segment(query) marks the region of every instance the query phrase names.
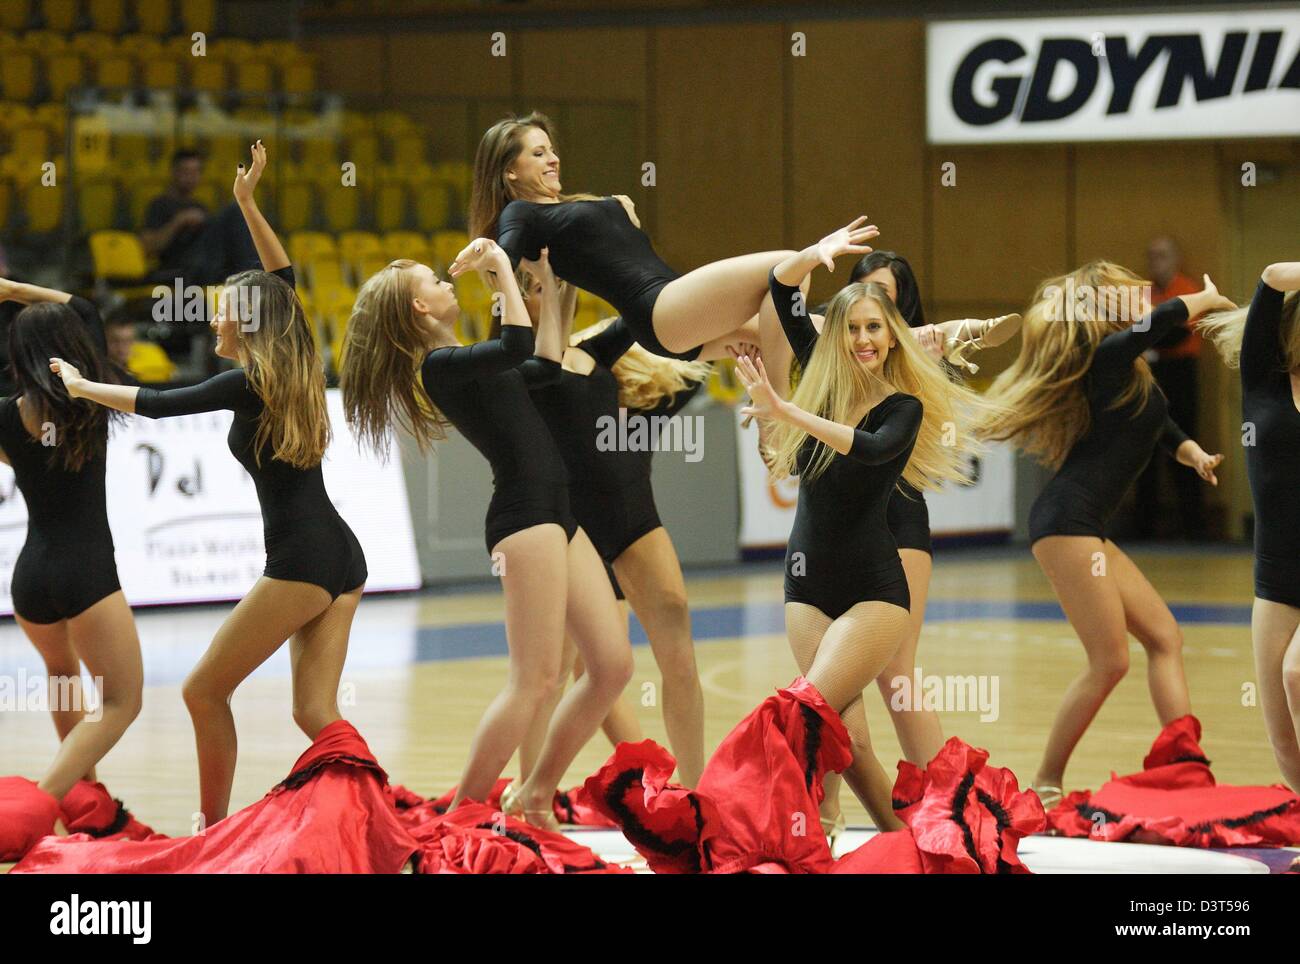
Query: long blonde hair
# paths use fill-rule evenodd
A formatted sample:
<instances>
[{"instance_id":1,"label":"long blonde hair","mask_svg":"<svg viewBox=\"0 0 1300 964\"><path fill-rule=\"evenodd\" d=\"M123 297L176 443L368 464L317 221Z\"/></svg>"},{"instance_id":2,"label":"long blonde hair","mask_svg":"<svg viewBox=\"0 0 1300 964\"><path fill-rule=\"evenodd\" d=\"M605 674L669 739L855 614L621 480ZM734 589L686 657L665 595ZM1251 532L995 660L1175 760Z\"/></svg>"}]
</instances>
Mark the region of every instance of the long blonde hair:
<instances>
[{"instance_id":1,"label":"long blonde hair","mask_svg":"<svg viewBox=\"0 0 1300 964\"><path fill-rule=\"evenodd\" d=\"M378 271L363 284L356 297L346 331L339 372L346 421L355 429L359 442L382 457L387 455L390 425L397 424L415 438L422 453L428 451L431 445L446 438L449 422L429 399L420 381L420 366L429 349L416 320L411 270L417 262L399 258Z\"/></svg>"},{"instance_id":2,"label":"long blonde hair","mask_svg":"<svg viewBox=\"0 0 1300 964\"><path fill-rule=\"evenodd\" d=\"M1039 285L1023 319L1021 351L1014 363L994 380L987 397L1002 406L1002 414L989 420L980 430L981 438L1010 441L1051 468L1058 468L1078 440L1090 430L1091 418L1084 383L1098 346L1105 337L1131 325L1137 318L1123 319L1134 312L1120 310L1120 298L1094 296L1098 292L1134 292L1148 283L1124 266L1098 259L1067 275L1047 279ZM1147 361L1137 358L1129 383L1109 407L1116 410L1135 403L1135 413L1145 405L1154 383ZM1074 292L1092 292L1094 297L1070 301ZM1122 301L1131 305L1134 299L1126 297Z\"/></svg>"},{"instance_id":3,"label":"long blonde hair","mask_svg":"<svg viewBox=\"0 0 1300 964\"><path fill-rule=\"evenodd\" d=\"M704 362L691 362L659 356L648 351L638 343L634 343L615 363L611 370L619 383L619 405L630 410L649 410L666 397L672 396L694 384L708 378L712 370L711 364ZM607 328L614 319L603 319L573 334L570 339L570 346L580 346L583 341Z\"/></svg>"},{"instance_id":4,"label":"long blonde hair","mask_svg":"<svg viewBox=\"0 0 1300 964\"><path fill-rule=\"evenodd\" d=\"M1239 368L1241 348L1249 305L1237 309L1207 314L1197 321L1195 326L1202 336L1209 340L1220 353L1229 368ZM1287 293L1283 305L1279 327L1277 348L1282 359L1283 370L1288 372L1300 368L1300 324L1296 324L1300 316L1300 291Z\"/></svg>"},{"instance_id":5,"label":"long blonde hair","mask_svg":"<svg viewBox=\"0 0 1300 964\"><path fill-rule=\"evenodd\" d=\"M332 434L326 405L324 365L307 317L294 288L281 278L261 270L249 270L228 278L222 294L227 298L227 310L239 310L238 321L256 321L253 325L238 324L239 350L249 388L264 402L253 444L254 457L259 466L263 446L270 444L274 458L300 469L314 468L321 463ZM241 309L252 309L252 318L243 318Z\"/></svg>"},{"instance_id":6,"label":"long blonde hair","mask_svg":"<svg viewBox=\"0 0 1300 964\"><path fill-rule=\"evenodd\" d=\"M523 139L530 128L538 128L545 132L555 147L554 125L546 115L535 110L527 115L512 115L496 123L485 132L476 151L468 221L469 237L496 237L498 218L507 204L516 198L505 175L523 149ZM559 201L600 200L597 196L589 194L561 194Z\"/></svg>"},{"instance_id":7,"label":"long blonde hair","mask_svg":"<svg viewBox=\"0 0 1300 964\"><path fill-rule=\"evenodd\" d=\"M935 359L922 350L885 289L877 283L851 283L839 291L829 303L821 332L791 401L801 409L842 424L853 424L867 399L884 397L896 391L917 397L923 407L922 424L901 478L918 489L936 489L947 480L969 485L964 457L982 450L972 430L976 424L990 417L993 411L983 398L962 384L951 382ZM879 376L870 372L854 357L848 323L853 309L864 298L878 306L896 343L887 353ZM795 472L798 453L810 435L787 423L777 423L771 443L774 454L773 474L778 480ZM803 473L803 480L813 480L829 466L838 453L819 441L813 459Z\"/></svg>"}]
</instances>

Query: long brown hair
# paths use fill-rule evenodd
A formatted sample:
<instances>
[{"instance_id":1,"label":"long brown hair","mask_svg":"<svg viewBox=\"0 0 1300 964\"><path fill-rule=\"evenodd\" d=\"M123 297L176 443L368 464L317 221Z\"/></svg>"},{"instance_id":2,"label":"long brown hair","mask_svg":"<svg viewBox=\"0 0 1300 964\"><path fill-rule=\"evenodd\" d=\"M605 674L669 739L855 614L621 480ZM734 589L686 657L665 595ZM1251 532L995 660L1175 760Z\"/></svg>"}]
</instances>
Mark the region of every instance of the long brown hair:
<instances>
[{"instance_id":1,"label":"long brown hair","mask_svg":"<svg viewBox=\"0 0 1300 964\"><path fill-rule=\"evenodd\" d=\"M415 438L423 453L436 441L446 439L449 422L430 401L420 381L420 365L429 350L416 322L411 269L418 263L400 258L381 269L364 282L356 297L346 331L339 371L346 420L356 431L359 442L382 457L387 456L390 425L399 425Z\"/></svg>"},{"instance_id":2,"label":"long brown hair","mask_svg":"<svg viewBox=\"0 0 1300 964\"><path fill-rule=\"evenodd\" d=\"M1245 306L1233 310L1209 313L1196 322L1196 327L1202 336L1209 340L1220 353L1229 368L1238 368L1240 364L1240 353L1249 306ZM1300 366L1300 292L1293 291L1285 295L1279 325L1277 350L1281 359L1279 371L1296 371Z\"/></svg>"},{"instance_id":3,"label":"long brown hair","mask_svg":"<svg viewBox=\"0 0 1300 964\"><path fill-rule=\"evenodd\" d=\"M324 365L305 312L294 288L279 277L261 270L247 270L227 279L222 295L228 299L226 311L237 311L240 351L249 387L264 403L253 445L255 458L260 466L261 449L269 443L275 458L302 470L319 466L330 440L331 431L326 404Z\"/></svg>"},{"instance_id":4,"label":"long brown hair","mask_svg":"<svg viewBox=\"0 0 1300 964\"><path fill-rule=\"evenodd\" d=\"M553 124L545 114L535 111L525 115L512 115L496 123L485 132L476 151L467 231L471 238L485 237L496 238L498 217L509 202L516 199L505 175L523 150L523 139L530 128L538 128L546 133L554 147L557 143ZM589 194L561 194L559 201L600 200L597 196Z\"/></svg>"},{"instance_id":5,"label":"long brown hair","mask_svg":"<svg viewBox=\"0 0 1300 964\"><path fill-rule=\"evenodd\" d=\"M990 420L981 430L982 438L1009 440L1050 468L1059 468L1075 443L1090 429L1091 417L1083 384L1100 341L1139 319L1125 317L1129 312L1119 311L1116 299L1097 297L1067 304L1072 292L1131 292L1149 284L1133 272L1110 261L1098 260L1084 265L1072 273L1043 280L1025 312L1020 353L1014 363L994 380L987 397L1003 406L1003 414ZM1132 378L1109 408L1120 409L1135 403L1134 413L1144 407L1154 382L1148 363L1139 357L1133 364Z\"/></svg>"},{"instance_id":6,"label":"long brown hair","mask_svg":"<svg viewBox=\"0 0 1300 964\"><path fill-rule=\"evenodd\" d=\"M89 400L69 397L61 377L50 372L49 359L57 356L71 362L91 381L114 384L120 383L116 368L87 332L86 326L75 309L66 304L43 302L28 306L18 313L10 327L8 345L16 395L21 395L40 421L55 427L56 453L58 464L67 471L79 471L88 461L105 456L109 422L126 417Z\"/></svg>"}]
</instances>

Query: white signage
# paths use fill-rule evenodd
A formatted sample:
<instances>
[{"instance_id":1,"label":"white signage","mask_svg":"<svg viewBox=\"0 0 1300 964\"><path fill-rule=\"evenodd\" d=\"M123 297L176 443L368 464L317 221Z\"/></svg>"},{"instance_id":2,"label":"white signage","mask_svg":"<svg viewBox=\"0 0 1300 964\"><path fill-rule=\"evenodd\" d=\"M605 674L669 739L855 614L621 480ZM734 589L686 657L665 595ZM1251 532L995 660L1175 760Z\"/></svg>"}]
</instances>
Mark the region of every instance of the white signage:
<instances>
[{"instance_id":1,"label":"white signage","mask_svg":"<svg viewBox=\"0 0 1300 964\"><path fill-rule=\"evenodd\" d=\"M238 600L250 589L265 567L262 518L253 481L229 450L226 439L233 415L227 411L153 420L134 415L113 429L108 448L106 495L119 578L128 601L134 605ZM339 391L329 390L326 397L334 434L323 465L324 481L335 507L355 533L365 553L368 570L367 591L418 588L421 583L404 478L397 457L385 464L359 451L344 419ZM26 537L27 512L10 467L0 464L0 613L12 613L10 586L14 565ZM70 557L69 569L79 562Z\"/></svg>"},{"instance_id":2,"label":"white signage","mask_svg":"<svg viewBox=\"0 0 1300 964\"><path fill-rule=\"evenodd\" d=\"M931 144L1285 136L1300 136L1300 9L1288 9L1151 15L933 22L927 25L927 134Z\"/></svg>"}]
</instances>

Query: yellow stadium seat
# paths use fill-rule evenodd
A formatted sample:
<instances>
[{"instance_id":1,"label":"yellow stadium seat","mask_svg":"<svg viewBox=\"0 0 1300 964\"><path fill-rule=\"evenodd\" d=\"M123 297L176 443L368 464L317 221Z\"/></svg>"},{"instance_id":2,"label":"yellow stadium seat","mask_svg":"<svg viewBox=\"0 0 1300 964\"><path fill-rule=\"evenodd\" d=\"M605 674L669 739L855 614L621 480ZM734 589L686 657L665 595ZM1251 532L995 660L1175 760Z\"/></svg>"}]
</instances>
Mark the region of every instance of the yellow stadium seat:
<instances>
[{"instance_id":1,"label":"yellow stadium seat","mask_svg":"<svg viewBox=\"0 0 1300 964\"><path fill-rule=\"evenodd\" d=\"M382 243L378 235L368 231L344 230L338 236L337 240L339 253L345 264L353 273L354 277L361 274L360 268L362 259L368 255L382 255Z\"/></svg>"},{"instance_id":2,"label":"yellow stadium seat","mask_svg":"<svg viewBox=\"0 0 1300 964\"><path fill-rule=\"evenodd\" d=\"M279 186L279 203L276 228L280 231L289 232L301 232L311 228L313 211L315 206L313 186L309 181L298 179L285 179Z\"/></svg>"},{"instance_id":3,"label":"yellow stadium seat","mask_svg":"<svg viewBox=\"0 0 1300 964\"><path fill-rule=\"evenodd\" d=\"M46 77L51 96L55 100L62 102L69 90L84 83L85 66L81 56L74 52L60 52L46 58Z\"/></svg>"},{"instance_id":4,"label":"yellow stadium seat","mask_svg":"<svg viewBox=\"0 0 1300 964\"><path fill-rule=\"evenodd\" d=\"M29 181L23 193L22 204L28 233L45 234L53 232L61 226L63 217L63 204L64 190L63 186L45 186L40 184L39 179Z\"/></svg>"},{"instance_id":5,"label":"yellow stadium seat","mask_svg":"<svg viewBox=\"0 0 1300 964\"><path fill-rule=\"evenodd\" d=\"M0 52L22 46L17 35L0 30Z\"/></svg>"},{"instance_id":6,"label":"yellow stadium seat","mask_svg":"<svg viewBox=\"0 0 1300 964\"><path fill-rule=\"evenodd\" d=\"M17 31L25 29L28 25L31 13L31 0L6 0L5 4L0 2L0 27L6 30Z\"/></svg>"},{"instance_id":7,"label":"yellow stadium seat","mask_svg":"<svg viewBox=\"0 0 1300 964\"><path fill-rule=\"evenodd\" d=\"M390 263L391 259L381 252L373 252L362 255L357 264L355 278L359 286Z\"/></svg>"},{"instance_id":8,"label":"yellow stadium seat","mask_svg":"<svg viewBox=\"0 0 1300 964\"><path fill-rule=\"evenodd\" d=\"M134 7L137 26L140 32L156 36L162 36L168 34L171 30L173 15L173 9L171 0L135 0Z\"/></svg>"},{"instance_id":9,"label":"yellow stadium seat","mask_svg":"<svg viewBox=\"0 0 1300 964\"><path fill-rule=\"evenodd\" d=\"M11 130L32 123L33 117L33 110L26 105L14 102L0 102L0 136L7 130Z\"/></svg>"},{"instance_id":10,"label":"yellow stadium seat","mask_svg":"<svg viewBox=\"0 0 1300 964\"><path fill-rule=\"evenodd\" d=\"M257 54L259 58L274 64L281 65L301 57L301 52L295 44L289 41L265 41L256 45Z\"/></svg>"},{"instance_id":11,"label":"yellow stadium seat","mask_svg":"<svg viewBox=\"0 0 1300 964\"><path fill-rule=\"evenodd\" d=\"M329 179L319 182L318 189L324 221L328 229L336 232L345 231L356 227L360 219L360 187L343 185L337 176L333 176Z\"/></svg>"},{"instance_id":12,"label":"yellow stadium seat","mask_svg":"<svg viewBox=\"0 0 1300 964\"><path fill-rule=\"evenodd\" d=\"M0 232L4 231L8 224L12 213L14 189L12 183L7 179L0 179Z\"/></svg>"},{"instance_id":13,"label":"yellow stadium seat","mask_svg":"<svg viewBox=\"0 0 1300 964\"><path fill-rule=\"evenodd\" d=\"M10 152L6 160L26 168L37 167L46 160L55 160L55 142L48 128L37 123L34 121L13 131L10 146Z\"/></svg>"},{"instance_id":14,"label":"yellow stadium seat","mask_svg":"<svg viewBox=\"0 0 1300 964\"><path fill-rule=\"evenodd\" d=\"M410 167L414 165L422 165L426 163L426 141L422 132L412 130L402 132L393 138L392 153L392 158L395 163L403 167Z\"/></svg>"},{"instance_id":15,"label":"yellow stadium seat","mask_svg":"<svg viewBox=\"0 0 1300 964\"><path fill-rule=\"evenodd\" d=\"M293 263L304 267L320 257L337 257L337 247L333 237L323 232L313 231L299 231L290 233L288 252Z\"/></svg>"},{"instance_id":16,"label":"yellow stadium seat","mask_svg":"<svg viewBox=\"0 0 1300 964\"><path fill-rule=\"evenodd\" d=\"M239 61L257 58L257 49L254 44L246 40L234 38L223 38L209 43L208 48L208 55L224 60L232 65L236 65Z\"/></svg>"},{"instance_id":17,"label":"yellow stadium seat","mask_svg":"<svg viewBox=\"0 0 1300 964\"><path fill-rule=\"evenodd\" d=\"M30 51L15 49L6 51L4 56L0 60L0 96L5 100L29 102L35 96L37 73L36 58Z\"/></svg>"},{"instance_id":18,"label":"yellow stadium seat","mask_svg":"<svg viewBox=\"0 0 1300 964\"><path fill-rule=\"evenodd\" d=\"M212 32L215 22L215 0L180 0L180 14L183 28L188 34L197 31L208 33Z\"/></svg>"},{"instance_id":19,"label":"yellow stadium seat","mask_svg":"<svg viewBox=\"0 0 1300 964\"><path fill-rule=\"evenodd\" d=\"M21 45L31 52L48 56L68 49L69 41L64 35L56 31L42 30L33 30L24 34L21 39Z\"/></svg>"},{"instance_id":20,"label":"yellow stadium seat","mask_svg":"<svg viewBox=\"0 0 1300 964\"><path fill-rule=\"evenodd\" d=\"M142 81L145 87L155 89L173 90L180 86L181 80L180 62L173 57L159 55L152 57L146 56L138 58L137 62L141 68Z\"/></svg>"},{"instance_id":21,"label":"yellow stadium seat","mask_svg":"<svg viewBox=\"0 0 1300 964\"><path fill-rule=\"evenodd\" d=\"M134 56L159 56L164 49L158 38L144 34L127 34L118 39L117 46L120 51L130 53Z\"/></svg>"},{"instance_id":22,"label":"yellow stadium seat","mask_svg":"<svg viewBox=\"0 0 1300 964\"><path fill-rule=\"evenodd\" d=\"M377 229L384 232L400 231L406 226L408 218L408 189L406 185L396 180L380 180L375 189L374 196L374 224Z\"/></svg>"},{"instance_id":23,"label":"yellow stadium seat","mask_svg":"<svg viewBox=\"0 0 1300 964\"><path fill-rule=\"evenodd\" d=\"M448 228L450 220L450 192L445 183L432 181L418 187L415 191L416 220L420 230L433 232Z\"/></svg>"},{"instance_id":24,"label":"yellow stadium seat","mask_svg":"<svg viewBox=\"0 0 1300 964\"><path fill-rule=\"evenodd\" d=\"M114 167L125 177L133 179L140 177L142 172L152 164L152 148L151 139L147 134L131 133L114 134L110 141L110 150Z\"/></svg>"},{"instance_id":25,"label":"yellow stadium seat","mask_svg":"<svg viewBox=\"0 0 1300 964\"><path fill-rule=\"evenodd\" d=\"M363 112L352 110L343 110L341 121L341 129L344 136L349 138L363 134L372 134L375 130L374 120L371 116Z\"/></svg>"},{"instance_id":26,"label":"yellow stadium seat","mask_svg":"<svg viewBox=\"0 0 1300 964\"><path fill-rule=\"evenodd\" d=\"M374 120L376 130L388 137L393 137L414 127L413 121L403 112L394 110L385 110L375 115Z\"/></svg>"},{"instance_id":27,"label":"yellow stadium seat","mask_svg":"<svg viewBox=\"0 0 1300 964\"><path fill-rule=\"evenodd\" d=\"M118 192L117 184L111 178L96 178L78 185L78 211L81 231L92 232L111 229L115 227L117 216Z\"/></svg>"},{"instance_id":28,"label":"yellow stadium seat","mask_svg":"<svg viewBox=\"0 0 1300 964\"><path fill-rule=\"evenodd\" d=\"M89 242L95 278L111 281L139 279L147 273L148 267L144 249L138 237L130 232L111 230L95 231L90 235Z\"/></svg>"},{"instance_id":29,"label":"yellow stadium seat","mask_svg":"<svg viewBox=\"0 0 1300 964\"><path fill-rule=\"evenodd\" d=\"M382 241L384 251L389 260L408 259L427 264L432 260L430 247L427 238L422 234L411 231L393 231L384 235Z\"/></svg>"},{"instance_id":30,"label":"yellow stadium seat","mask_svg":"<svg viewBox=\"0 0 1300 964\"><path fill-rule=\"evenodd\" d=\"M97 62L95 81L98 87L108 90L134 87L135 71L135 61L128 56L119 54L108 57Z\"/></svg>"},{"instance_id":31,"label":"yellow stadium seat","mask_svg":"<svg viewBox=\"0 0 1300 964\"><path fill-rule=\"evenodd\" d=\"M88 0L88 13L93 30L106 34L116 35L121 33L125 23L125 0Z\"/></svg>"},{"instance_id":32,"label":"yellow stadium seat","mask_svg":"<svg viewBox=\"0 0 1300 964\"><path fill-rule=\"evenodd\" d=\"M261 94L270 92L273 88L273 69L270 63L259 60L241 60L233 63L235 78L235 87L242 93Z\"/></svg>"},{"instance_id":33,"label":"yellow stadium seat","mask_svg":"<svg viewBox=\"0 0 1300 964\"><path fill-rule=\"evenodd\" d=\"M130 223L137 228L143 227L145 213L149 202L166 191L169 183L166 179L149 177L135 181L130 184L129 211Z\"/></svg>"},{"instance_id":34,"label":"yellow stadium seat","mask_svg":"<svg viewBox=\"0 0 1300 964\"><path fill-rule=\"evenodd\" d=\"M224 177L227 171L232 179L237 166L240 162L249 163L251 158L247 140L243 135L222 133L207 138L204 148L206 170L210 176L220 174Z\"/></svg>"},{"instance_id":35,"label":"yellow stadium seat","mask_svg":"<svg viewBox=\"0 0 1300 964\"><path fill-rule=\"evenodd\" d=\"M111 55L116 52L116 43L112 37L101 33L81 33L73 36L68 43L68 49L80 53L89 59L101 59Z\"/></svg>"},{"instance_id":36,"label":"yellow stadium seat","mask_svg":"<svg viewBox=\"0 0 1300 964\"><path fill-rule=\"evenodd\" d=\"M354 162L359 173L363 170L371 171L376 170L380 162L380 145L379 138L372 133L360 132L349 137L346 150L346 160Z\"/></svg>"},{"instance_id":37,"label":"yellow stadium seat","mask_svg":"<svg viewBox=\"0 0 1300 964\"><path fill-rule=\"evenodd\" d=\"M224 92L227 87L227 67L226 62L206 57L192 57L189 72L189 86L196 90L217 93Z\"/></svg>"},{"instance_id":38,"label":"yellow stadium seat","mask_svg":"<svg viewBox=\"0 0 1300 964\"><path fill-rule=\"evenodd\" d=\"M281 90L287 94L313 94L316 90L316 73L314 64L305 60L297 60L283 66L281 73Z\"/></svg>"},{"instance_id":39,"label":"yellow stadium seat","mask_svg":"<svg viewBox=\"0 0 1300 964\"><path fill-rule=\"evenodd\" d=\"M41 0L41 7L46 28L68 33L76 28L80 13L78 0Z\"/></svg>"},{"instance_id":40,"label":"yellow stadium seat","mask_svg":"<svg viewBox=\"0 0 1300 964\"><path fill-rule=\"evenodd\" d=\"M160 345L153 342L138 340L132 344L127 363L128 370L142 383L161 383L171 381L175 376L177 368Z\"/></svg>"},{"instance_id":41,"label":"yellow stadium seat","mask_svg":"<svg viewBox=\"0 0 1300 964\"><path fill-rule=\"evenodd\" d=\"M314 259L307 266L308 287L319 306L328 294L348 287L340 258L336 255L332 257L321 256Z\"/></svg>"},{"instance_id":42,"label":"yellow stadium seat","mask_svg":"<svg viewBox=\"0 0 1300 964\"><path fill-rule=\"evenodd\" d=\"M468 235L464 231L450 230L442 230L434 233L431 238L432 252L436 270L443 271L469 243Z\"/></svg>"},{"instance_id":43,"label":"yellow stadium seat","mask_svg":"<svg viewBox=\"0 0 1300 964\"><path fill-rule=\"evenodd\" d=\"M205 206L212 213L234 196L231 193L233 182L233 172L228 183L209 180L201 182L193 192L194 199Z\"/></svg>"},{"instance_id":44,"label":"yellow stadium seat","mask_svg":"<svg viewBox=\"0 0 1300 964\"><path fill-rule=\"evenodd\" d=\"M38 106L32 112L33 119L45 127L57 141L62 141L66 132L67 118L67 109L62 103L46 103Z\"/></svg>"}]
</instances>

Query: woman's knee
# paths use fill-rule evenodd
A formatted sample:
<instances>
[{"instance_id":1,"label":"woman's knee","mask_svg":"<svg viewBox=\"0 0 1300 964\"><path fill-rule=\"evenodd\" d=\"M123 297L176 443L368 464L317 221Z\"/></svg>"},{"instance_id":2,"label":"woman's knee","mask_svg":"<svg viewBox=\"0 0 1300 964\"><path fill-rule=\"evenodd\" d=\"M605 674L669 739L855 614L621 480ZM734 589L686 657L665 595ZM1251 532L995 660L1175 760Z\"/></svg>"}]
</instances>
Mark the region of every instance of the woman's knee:
<instances>
[{"instance_id":1,"label":"woman's knee","mask_svg":"<svg viewBox=\"0 0 1300 964\"><path fill-rule=\"evenodd\" d=\"M215 706L228 702L231 694L224 691L203 674L196 671L187 676L182 685L182 699L192 713L208 710Z\"/></svg>"},{"instance_id":2,"label":"woman's knee","mask_svg":"<svg viewBox=\"0 0 1300 964\"><path fill-rule=\"evenodd\" d=\"M1105 653L1089 658L1088 674L1099 681L1109 689L1117 685L1127 675L1130 665L1130 656L1126 642L1107 650Z\"/></svg>"},{"instance_id":3,"label":"woman's knee","mask_svg":"<svg viewBox=\"0 0 1300 964\"><path fill-rule=\"evenodd\" d=\"M1162 626L1145 641L1145 647L1151 656L1180 656L1183 649L1183 635L1176 622L1171 621L1166 625Z\"/></svg>"},{"instance_id":4,"label":"woman's knee","mask_svg":"<svg viewBox=\"0 0 1300 964\"><path fill-rule=\"evenodd\" d=\"M296 725L312 740L329 724L340 718L337 705L328 706L300 704L295 702L293 710L293 718Z\"/></svg>"}]
</instances>

